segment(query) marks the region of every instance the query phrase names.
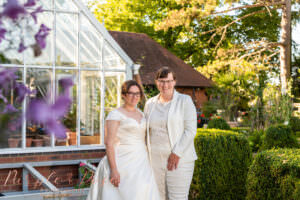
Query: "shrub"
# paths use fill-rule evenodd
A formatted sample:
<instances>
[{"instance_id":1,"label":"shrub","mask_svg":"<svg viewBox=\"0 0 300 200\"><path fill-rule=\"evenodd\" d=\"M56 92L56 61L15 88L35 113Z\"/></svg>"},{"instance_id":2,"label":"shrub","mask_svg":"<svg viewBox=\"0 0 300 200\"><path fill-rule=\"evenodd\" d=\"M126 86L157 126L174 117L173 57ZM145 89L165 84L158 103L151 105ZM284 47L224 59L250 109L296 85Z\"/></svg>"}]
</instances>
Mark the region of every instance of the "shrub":
<instances>
[{"instance_id":1,"label":"shrub","mask_svg":"<svg viewBox=\"0 0 300 200\"><path fill-rule=\"evenodd\" d=\"M255 159L249 170L247 181L247 199L250 200L293 200L300 199L300 149L274 149L272 150L264 151L258 154Z\"/></svg>"},{"instance_id":2,"label":"shrub","mask_svg":"<svg viewBox=\"0 0 300 200\"><path fill-rule=\"evenodd\" d=\"M237 132L246 136L249 136L251 134L250 127L232 127L231 129L232 131Z\"/></svg>"},{"instance_id":3,"label":"shrub","mask_svg":"<svg viewBox=\"0 0 300 200\"><path fill-rule=\"evenodd\" d=\"M260 131L256 131L252 132L248 138L250 147L252 152L256 152L261 148L262 142L262 138L264 134L264 133L261 129Z\"/></svg>"},{"instance_id":4,"label":"shrub","mask_svg":"<svg viewBox=\"0 0 300 200\"><path fill-rule=\"evenodd\" d=\"M263 142L262 149L281 148L289 148L298 147L298 143L296 138L293 133L290 127L285 125L276 125L274 126L270 126L266 131L264 136L263 137Z\"/></svg>"},{"instance_id":5,"label":"shrub","mask_svg":"<svg viewBox=\"0 0 300 200\"><path fill-rule=\"evenodd\" d=\"M217 111L218 105L217 107L216 102L212 101L208 101L206 102L205 102L202 108L201 107L202 112L205 116L209 116L217 113Z\"/></svg>"},{"instance_id":6,"label":"shrub","mask_svg":"<svg viewBox=\"0 0 300 200\"><path fill-rule=\"evenodd\" d=\"M290 125L293 131L293 132L297 133L296 132L300 131L300 118L298 117L291 117L290 122L289 120L289 125Z\"/></svg>"},{"instance_id":7,"label":"shrub","mask_svg":"<svg viewBox=\"0 0 300 200\"><path fill-rule=\"evenodd\" d=\"M245 199L246 193L246 184L247 172L251 162L251 154L249 144L246 138L241 134L235 132L215 129L199 129L195 141L195 145L198 158L195 163L195 167L193 179L191 186L189 198L191 200L205 200L209 199L214 200L223 199L230 200Z\"/></svg>"},{"instance_id":8,"label":"shrub","mask_svg":"<svg viewBox=\"0 0 300 200\"><path fill-rule=\"evenodd\" d=\"M208 123L208 128L213 129L229 130L230 130L230 126L228 124L224 119L220 118L215 118L211 120Z\"/></svg>"}]
</instances>

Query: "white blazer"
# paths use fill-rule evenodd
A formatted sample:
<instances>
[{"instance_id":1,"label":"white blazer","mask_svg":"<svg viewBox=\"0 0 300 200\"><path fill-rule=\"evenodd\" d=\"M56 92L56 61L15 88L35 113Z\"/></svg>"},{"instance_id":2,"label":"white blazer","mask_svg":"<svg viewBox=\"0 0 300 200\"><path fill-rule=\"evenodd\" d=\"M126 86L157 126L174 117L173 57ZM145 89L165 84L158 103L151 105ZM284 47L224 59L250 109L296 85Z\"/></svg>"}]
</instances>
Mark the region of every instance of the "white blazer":
<instances>
[{"instance_id":1,"label":"white blazer","mask_svg":"<svg viewBox=\"0 0 300 200\"><path fill-rule=\"evenodd\" d=\"M196 135L197 129L197 118L196 109L192 100L190 96L183 94L179 93L174 89L173 99L171 101L170 109L169 109L167 126L172 152L181 157L180 162L187 161L193 161L197 159L197 156L194 145L194 139ZM147 132L146 141L149 154L150 162L151 160L151 155L150 132L149 121L151 117L152 112L155 106L158 101L159 95L151 98L146 102L144 110L147 121Z\"/></svg>"}]
</instances>

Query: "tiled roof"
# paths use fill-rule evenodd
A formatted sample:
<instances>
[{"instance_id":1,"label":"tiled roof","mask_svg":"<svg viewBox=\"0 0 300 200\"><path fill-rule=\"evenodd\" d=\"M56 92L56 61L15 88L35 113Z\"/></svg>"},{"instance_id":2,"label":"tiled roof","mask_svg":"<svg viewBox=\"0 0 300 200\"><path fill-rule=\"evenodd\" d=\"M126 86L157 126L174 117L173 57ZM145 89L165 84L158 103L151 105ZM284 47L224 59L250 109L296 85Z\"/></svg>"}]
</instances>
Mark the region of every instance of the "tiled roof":
<instances>
[{"instance_id":1,"label":"tiled roof","mask_svg":"<svg viewBox=\"0 0 300 200\"><path fill-rule=\"evenodd\" d=\"M211 87L213 83L212 81L208 79L189 65L179 58L155 41L145 34L139 33L135 33L114 31L110 31L110 33L115 40L120 46L135 63L141 65L140 73L142 81L144 85L154 85L154 79L156 71L163 66L167 66L171 68L175 73L177 77L177 86L188 87Z\"/></svg>"}]
</instances>

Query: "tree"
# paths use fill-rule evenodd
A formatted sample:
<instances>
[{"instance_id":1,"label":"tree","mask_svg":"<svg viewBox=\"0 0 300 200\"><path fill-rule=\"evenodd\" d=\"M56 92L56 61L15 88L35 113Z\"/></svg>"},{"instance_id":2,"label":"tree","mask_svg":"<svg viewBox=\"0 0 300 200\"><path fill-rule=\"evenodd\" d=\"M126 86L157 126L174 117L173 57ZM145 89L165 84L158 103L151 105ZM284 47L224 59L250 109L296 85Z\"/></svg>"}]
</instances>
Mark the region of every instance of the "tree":
<instances>
[{"instance_id":1,"label":"tree","mask_svg":"<svg viewBox=\"0 0 300 200\"><path fill-rule=\"evenodd\" d=\"M291 54L291 17L292 13L291 10L292 0L256 0L251 2L254 4L246 4L239 6L231 6L237 3L245 3L241 0L226 0L222 1L204 0L176 0L177 3L182 6L180 9L174 9L169 11L168 15L159 26L159 29L163 29L165 30L170 27L176 27L181 25L190 26L191 22L195 21L199 22L206 17L216 15L228 13L233 11L237 12L243 9L256 8L262 8L262 9L238 17L222 26L202 33L205 34L211 34L211 40L218 35L220 36L219 42L217 44L216 48L219 48L224 41L229 27L235 24L241 23L242 20L255 15L267 12L271 14L271 10L281 9L281 31L280 42L259 41L258 43L251 42L247 44L244 40L242 45L247 53L242 54L242 56L248 55L252 56L256 54L260 54L266 51L270 51L271 48L280 46L280 68L281 90L283 94L287 93L288 83L290 76ZM217 9L225 5L232 7L222 11L217 11Z\"/></svg>"},{"instance_id":2,"label":"tree","mask_svg":"<svg viewBox=\"0 0 300 200\"><path fill-rule=\"evenodd\" d=\"M118 0L107 0L104 4L97 1L92 2L90 6L94 10L94 14L100 22L104 22L105 26L108 30L133 32L140 33L145 33L153 39L182 59L194 67L202 66L207 64L207 62L214 60L214 53L215 41L212 41L209 45L207 42L211 36L207 35L201 35L202 32L209 30L208 27L216 27L232 20L230 16L221 17L217 20L214 18L209 18L200 22L208 25L206 27L202 28L201 24L193 23L187 28L183 25L175 27L170 27L165 30L158 30L156 29L160 22L167 17L168 11L175 9L180 9L182 5L178 5L175 1L165 0L133 0L129 1L125 0L120 1ZM225 39L227 42L221 46L225 48L230 48L231 38L229 37Z\"/></svg>"}]
</instances>

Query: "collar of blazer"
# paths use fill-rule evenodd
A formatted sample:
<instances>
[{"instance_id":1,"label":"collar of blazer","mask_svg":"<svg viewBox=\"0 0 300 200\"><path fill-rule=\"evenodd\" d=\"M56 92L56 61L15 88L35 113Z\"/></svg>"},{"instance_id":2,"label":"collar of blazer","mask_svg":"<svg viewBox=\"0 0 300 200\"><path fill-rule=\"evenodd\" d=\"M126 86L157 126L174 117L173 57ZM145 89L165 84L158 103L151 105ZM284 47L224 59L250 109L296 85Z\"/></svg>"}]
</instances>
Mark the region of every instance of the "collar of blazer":
<instances>
[{"instance_id":1,"label":"collar of blazer","mask_svg":"<svg viewBox=\"0 0 300 200\"><path fill-rule=\"evenodd\" d=\"M173 111L175 108L175 103L173 102L176 102L179 95L179 94L174 88L174 90L173 99L172 97L170 108L168 114L168 120L167 125L169 138L171 146L172 147L173 147L173 143L172 138L170 134L171 134L169 130L170 130L170 116L173 112ZM153 98L153 106L152 104L151 109L149 114L148 121L151 117L151 115L155 107L158 102L158 101L160 94L159 94L154 97ZM148 125L148 131L149 129L149 123L147 123Z\"/></svg>"}]
</instances>

